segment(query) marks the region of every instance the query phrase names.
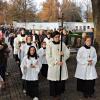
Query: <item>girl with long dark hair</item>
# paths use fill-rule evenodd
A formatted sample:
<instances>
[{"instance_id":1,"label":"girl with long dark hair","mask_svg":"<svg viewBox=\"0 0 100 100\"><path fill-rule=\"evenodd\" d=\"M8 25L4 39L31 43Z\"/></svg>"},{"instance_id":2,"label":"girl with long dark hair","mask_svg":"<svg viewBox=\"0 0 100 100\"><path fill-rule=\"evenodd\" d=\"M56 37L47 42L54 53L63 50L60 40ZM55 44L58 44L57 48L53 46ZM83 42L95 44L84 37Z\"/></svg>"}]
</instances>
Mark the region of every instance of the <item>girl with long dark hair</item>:
<instances>
[{"instance_id":1,"label":"girl with long dark hair","mask_svg":"<svg viewBox=\"0 0 100 100\"><path fill-rule=\"evenodd\" d=\"M26 81L26 94L31 97L34 99L32 100L38 100L39 95L38 84L38 76L40 69L41 65L38 57L36 52L36 48L34 46L30 46L28 51L27 56L24 57L21 64L22 78L23 79Z\"/></svg>"}]
</instances>

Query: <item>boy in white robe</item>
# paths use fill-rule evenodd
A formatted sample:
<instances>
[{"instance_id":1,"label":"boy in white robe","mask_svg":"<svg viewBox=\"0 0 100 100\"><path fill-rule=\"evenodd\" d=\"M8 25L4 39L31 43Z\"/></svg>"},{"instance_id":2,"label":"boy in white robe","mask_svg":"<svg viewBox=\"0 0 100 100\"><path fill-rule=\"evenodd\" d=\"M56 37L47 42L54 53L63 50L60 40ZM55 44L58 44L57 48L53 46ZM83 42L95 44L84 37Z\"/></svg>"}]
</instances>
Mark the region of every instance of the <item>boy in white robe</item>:
<instances>
[{"instance_id":1,"label":"boy in white robe","mask_svg":"<svg viewBox=\"0 0 100 100\"><path fill-rule=\"evenodd\" d=\"M46 42L43 41L42 44L41 48L37 51L37 53L39 56L42 66L41 70L41 74L45 77L47 77L48 66L46 58Z\"/></svg>"},{"instance_id":2,"label":"boy in white robe","mask_svg":"<svg viewBox=\"0 0 100 100\"><path fill-rule=\"evenodd\" d=\"M80 48L77 54L77 67L76 69L75 76L77 79L77 90L83 93L83 94L85 98L91 97L94 95L95 89L94 90L95 83L96 78L97 80L97 75L96 68L95 68L97 60L97 56L95 48L92 46L91 45L91 38L88 36L86 36L84 44L85 42L85 45Z\"/></svg>"}]
</instances>

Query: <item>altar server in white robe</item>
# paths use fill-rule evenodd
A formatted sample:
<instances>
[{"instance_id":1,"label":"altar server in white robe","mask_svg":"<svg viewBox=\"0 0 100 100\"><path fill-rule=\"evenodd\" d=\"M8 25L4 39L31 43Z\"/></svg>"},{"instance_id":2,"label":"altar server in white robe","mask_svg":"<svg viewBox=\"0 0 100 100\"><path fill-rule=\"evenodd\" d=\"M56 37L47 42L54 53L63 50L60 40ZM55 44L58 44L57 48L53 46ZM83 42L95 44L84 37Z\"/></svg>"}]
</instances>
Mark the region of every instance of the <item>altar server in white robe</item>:
<instances>
[{"instance_id":1,"label":"altar server in white robe","mask_svg":"<svg viewBox=\"0 0 100 100\"><path fill-rule=\"evenodd\" d=\"M97 74L95 66L97 61L97 56L95 48L92 46L91 45L91 38L88 36L86 36L85 41L85 45L80 48L77 54L77 66L75 74L75 76L77 79L77 90L83 93L83 95L85 98L92 97L94 95L95 89L94 90L95 83L95 79L97 79Z\"/></svg>"},{"instance_id":2,"label":"altar server in white robe","mask_svg":"<svg viewBox=\"0 0 100 100\"><path fill-rule=\"evenodd\" d=\"M16 38L14 40L14 51L15 59L19 64L20 66L20 62L21 58L20 60L20 54L19 56L20 52L20 48L24 45L22 44L25 44L27 35L26 37L25 33L25 29L23 27L20 32L20 34L16 35Z\"/></svg>"},{"instance_id":3,"label":"altar server in white robe","mask_svg":"<svg viewBox=\"0 0 100 100\"><path fill-rule=\"evenodd\" d=\"M48 31L46 35L46 36L43 41L47 42L46 43L46 45L49 45L50 41L51 43L53 39L51 37L51 33Z\"/></svg>"},{"instance_id":4,"label":"altar server in white robe","mask_svg":"<svg viewBox=\"0 0 100 100\"><path fill-rule=\"evenodd\" d=\"M19 57L21 61L22 61L22 60L27 54L28 50L30 46L35 46L36 47L35 43L32 43L32 38L29 34L26 39L26 43L22 45L21 46L19 52Z\"/></svg>"},{"instance_id":5,"label":"altar server in white robe","mask_svg":"<svg viewBox=\"0 0 100 100\"><path fill-rule=\"evenodd\" d=\"M26 82L26 94L31 97L34 99L32 100L38 100L39 95L39 91L38 87L39 89L38 85L39 87L38 80L38 75L40 71L41 65L41 64L38 57L36 52L36 48L34 46L30 46L28 51L27 56L26 55L23 59L20 68L21 66L22 76L22 80L23 78Z\"/></svg>"},{"instance_id":6,"label":"altar server in white robe","mask_svg":"<svg viewBox=\"0 0 100 100\"><path fill-rule=\"evenodd\" d=\"M32 43L32 38L29 34L26 39L26 43L22 45L21 46L19 52L20 63L21 61L22 63L23 58L26 56L30 46L34 46L36 45ZM24 79L22 80L23 92L24 93L26 93L26 83Z\"/></svg>"},{"instance_id":7,"label":"altar server in white robe","mask_svg":"<svg viewBox=\"0 0 100 100\"><path fill-rule=\"evenodd\" d=\"M14 41L14 54L15 60L18 64L19 62L18 54L20 46L19 43L18 36L16 34Z\"/></svg>"},{"instance_id":8,"label":"altar server in white robe","mask_svg":"<svg viewBox=\"0 0 100 100\"><path fill-rule=\"evenodd\" d=\"M53 35L53 40L48 46L47 44L46 51L46 57L48 65L48 72L47 79L49 80L50 92L50 96L54 97L53 98L53 100L60 100L61 95L65 90L65 80L69 79L68 78L68 72L67 68L66 61L69 57L70 56L70 52L69 50L63 42L62 45L62 53L61 50L61 46L60 37L60 33L56 31L54 33L53 31L52 37ZM60 66L62 66L61 75L61 81L60 78ZM62 61L60 61L60 57L62 54Z\"/></svg>"},{"instance_id":9,"label":"altar server in white robe","mask_svg":"<svg viewBox=\"0 0 100 100\"><path fill-rule=\"evenodd\" d=\"M27 35L25 33L25 29L23 27L20 32L20 34L18 34L17 38L18 36L18 40L20 43L25 42L26 42L26 39Z\"/></svg>"},{"instance_id":10,"label":"altar server in white robe","mask_svg":"<svg viewBox=\"0 0 100 100\"><path fill-rule=\"evenodd\" d=\"M40 60L42 64L41 73L43 76L47 78L48 65L47 63L46 56L46 42L43 41L41 45L43 45L41 47L37 52L37 53L39 56Z\"/></svg>"}]
</instances>

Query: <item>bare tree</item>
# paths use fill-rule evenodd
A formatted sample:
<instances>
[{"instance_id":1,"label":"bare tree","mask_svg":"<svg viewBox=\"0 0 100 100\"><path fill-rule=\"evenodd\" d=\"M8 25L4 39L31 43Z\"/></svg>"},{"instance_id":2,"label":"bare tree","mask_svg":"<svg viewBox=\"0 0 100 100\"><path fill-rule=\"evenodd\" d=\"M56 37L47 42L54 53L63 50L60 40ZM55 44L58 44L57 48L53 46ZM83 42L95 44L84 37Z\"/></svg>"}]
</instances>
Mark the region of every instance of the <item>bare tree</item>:
<instances>
[{"instance_id":1,"label":"bare tree","mask_svg":"<svg viewBox=\"0 0 100 100\"><path fill-rule=\"evenodd\" d=\"M25 21L34 21L35 17L36 8L35 5L34 5L32 0L11 0L11 3L9 9L10 7L9 12L11 15L13 19L14 20L27 22Z\"/></svg>"},{"instance_id":2,"label":"bare tree","mask_svg":"<svg viewBox=\"0 0 100 100\"><path fill-rule=\"evenodd\" d=\"M43 8L41 12L40 11L38 15L41 21L57 21L58 19L58 15L59 9L58 11L59 4L58 0L47 0L47 1L43 3Z\"/></svg>"},{"instance_id":3,"label":"bare tree","mask_svg":"<svg viewBox=\"0 0 100 100\"><path fill-rule=\"evenodd\" d=\"M96 30L95 28L96 35L95 33L96 39L100 45L100 0L90 0L92 1L93 15L94 22Z\"/></svg>"},{"instance_id":4,"label":"bare tree","mask_svg":"<svg viewBox=\"0 0 100 100\"><path fill-rule=\"evenodd\" d=\"M74 21L72 22L77 21L81 21L81 13L80 8L75 5L75 3L69 0L63 0L63 4L61 6L62 11L64 14L64 20L67 21Z\"/></svg>"},{"instance_id":5,"label":"bare tree","mask_svg":"<svg viewBox=\"0 0 100 100\"><path fill-rule=\"evenodd\" d=\"M6 1L4 1L0 0L0 14L2 18L0 19L2 23L5 24L7 24L7 14L8 8L7 10L8 5ZM1 19L2 19L3 20L1 20Z\"/></svg>"}]
</instances>

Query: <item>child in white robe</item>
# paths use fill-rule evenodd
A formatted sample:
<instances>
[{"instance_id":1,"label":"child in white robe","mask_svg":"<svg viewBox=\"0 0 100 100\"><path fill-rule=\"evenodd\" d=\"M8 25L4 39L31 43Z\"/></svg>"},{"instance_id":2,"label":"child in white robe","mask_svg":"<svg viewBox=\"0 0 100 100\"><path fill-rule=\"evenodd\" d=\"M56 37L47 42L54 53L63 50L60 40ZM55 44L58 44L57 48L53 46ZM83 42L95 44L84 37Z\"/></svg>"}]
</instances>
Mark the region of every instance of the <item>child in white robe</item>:
<instances>
[{"instance_id":1,"label":"child in white robe","mask_svg":"<svg viewBox=\"0 0 100 100\"><path fill-rule=\"evenodd\" d=\"M23 78L26 82L26 94L31 97L34 99L32 100L38 100L39 94L38 85L39 87L38 80L38 75L40 71L41 65L41 64L38 57L36 52L36 48L34 46L30 46L28 51L27 56L26 55L23 59L20 68L21 66L22 76L22 80Z\"/></svg>"},{"instance_id":2,"label":"child in white robe","mask_svg":"<svg viewBox=\"0 0 100 100\"><path fill-rule=\"evenodd\" d=\"M77 66L75 74L75 76L77 79L77 90L83 93L83 95L85 98L92 97L94 95L95 89L94 90L95 85L95 81L97 78L97 74L95 66L97 61L97 56L95 48L92 46L91 45L91 38L88 36L86 36L84 44L84 46L82 46L79 50L77 54Z\"/></svg>"},{"instance_id":3,"label":"child in white robe","mask_svg":"<svg viewBox=\"0 0 100 100\"><path fill-rule=\"evenodd\" d=\"M46 42L42 42L42 46L37 52L37 53L39 56L42 66L41 70L41 74L45 77L47 77L48 66L46 58Z\"/></svg>"}]
</instances>

